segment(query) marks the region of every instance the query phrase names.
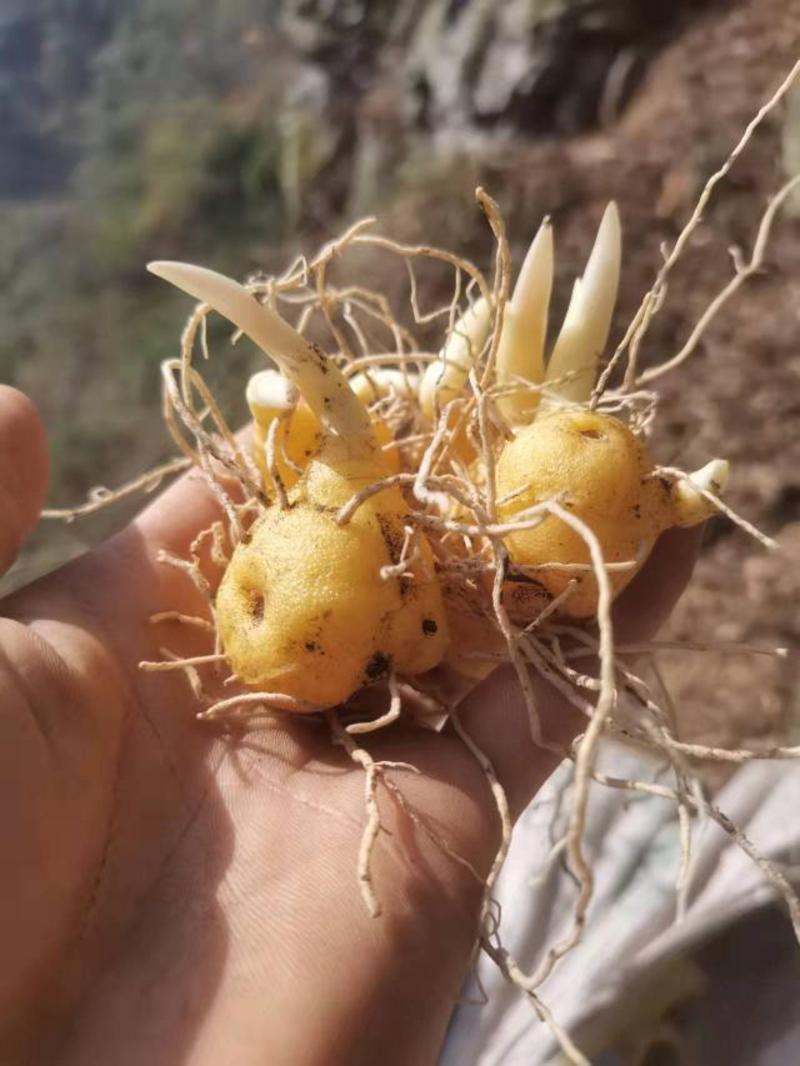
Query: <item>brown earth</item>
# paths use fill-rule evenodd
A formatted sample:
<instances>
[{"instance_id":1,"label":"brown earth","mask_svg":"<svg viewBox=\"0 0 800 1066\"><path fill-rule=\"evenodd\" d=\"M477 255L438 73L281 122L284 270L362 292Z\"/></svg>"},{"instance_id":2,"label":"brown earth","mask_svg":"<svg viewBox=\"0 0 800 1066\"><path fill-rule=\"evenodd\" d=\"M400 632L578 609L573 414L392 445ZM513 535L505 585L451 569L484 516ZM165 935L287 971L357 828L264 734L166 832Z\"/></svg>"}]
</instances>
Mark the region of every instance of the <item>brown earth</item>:
<instances>
[{"instance_id":1,"label":"brown earth","mask_svg":"<svg viewBox=\"0 0 800 1066\"><path fill-rule=\"evenodd\" d=\"M718 455L731 459L734 474L726 497L731 506L781 543L781 553L771 555L725 518L710 523L695 582L674 614L667 635L678 640L742 642L789 648L788 659L736 654L696 653L664 656L663 664L687 739L758 744L799 728L800 542L800 223L786 210L776 225L762 274L748 283L712 324L691 360L658 382L661 399L653 450L661 461L691 469ZM661 243L673 243L708 177L723 162L748 122L800 56L800 4L776 0L752 0L725 14L717 8L697 21L659 55L624 115L600 132L522 148L506 145L465 162L456 178L435 168L380 215L384 230L409 239L425 239L486 256L485 224L470 206L473 186L480 181L501 202L517 262L543 214L551 214L555 227L559 275L555 306L564 306L572 277L580 270L605 202L618 199L624 227L625 253L616 336L620 335L658 269ZM689 250L672 277L666 304L654 323L641 355L645 365L662 361L678 350L706 306L731 275L730 245L748 251L767 200L787 178L782 165L782 138L791 133L785 104L770 115L717 193Z\"/></svg>"},{"instance_id":2,"label":"brown earth","mask_svg":"<svg viewBox=\"0 0 800 1066\"><path fill-rule=\"evenodd\" d=\"M373 207L384 231L400 239L421 240L460 250L488 268L490 248L486 225L474 205L474 186L481 182L499 201L509 225L512 250L518 263L543 214L552 215L559 263L555 307L563 309L573 276L580 271L604 205L612 196L620 202L626 247L616 337L621 334L658 268L661 244L674 242L706 179L724 160L752 116L800 55L800 1L751 0L711 6L659 53L625 109L597 132L534 142L491 136L455 162L432 156L407 163L390 193ZM797 443L800 414L800 223L786 211L776 226L762 275L750 281L713 323L690 361L660 381L661 403L653 450L662 461L691 469L718 455L731 459L734 471L727 499L734 508L780 542L783 554L770 555L725 519L712 522L695 581L670 622L670 637L710 641L744 641L790 647L789 659L704 653L665 656L664 663L686 736L727 743L783 736L800 717L797 693L800 586L800 449ZM730 276L729 246L749 247L767 199L783 182L782 143L788 135L800 140L785 104L769 117L710 204L705 221L672 278L666 302L641 353L645 365L663 360L678 349L709 301ZM285 249L284 261L329 237L339 224L327 218L316 233ZM375 263L373 282L398 295L407 282ZM56 553L78 550L84 537L74 525L60 532ZM277 261L274 244L253 257L269 264Z\"/></svg>"}]
</instances>

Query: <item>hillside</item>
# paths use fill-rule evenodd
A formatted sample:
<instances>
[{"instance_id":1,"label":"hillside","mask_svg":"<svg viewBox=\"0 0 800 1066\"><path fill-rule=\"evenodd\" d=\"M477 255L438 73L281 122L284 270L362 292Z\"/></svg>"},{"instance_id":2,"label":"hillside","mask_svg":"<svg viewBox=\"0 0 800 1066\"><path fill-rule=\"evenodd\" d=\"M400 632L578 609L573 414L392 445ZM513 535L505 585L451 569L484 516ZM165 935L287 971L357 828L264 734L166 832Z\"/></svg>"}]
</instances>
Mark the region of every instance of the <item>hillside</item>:
<instances>
[{"instance_id":1,"label":"hillside","mask_svg":"<svg viewBox=\"0 0 800 1066\"><path fill-rule=\"evenodd\" d=\"M452 245L484 263L492 250L471 194L479 180L499 199L511 227L512 251L519 256L544 213L552 215L558 239L558 300L562 308L605 201L619 198L627 247L618 323L621 329L657 266L661 242L674 240L705 178L724 158L745 124L800 50L800 3L782 0L669 5L669 16L655 22L635 0L544 0L540 3L426 0L331 5L313 0L35 0L7 0L0 18L0 201L5 236L0 249L0 378L29 391L47 418L54 456L51 503L74 503L96 483L116 484L171 453L159 416L158 363L174 352L186 304L143 273L152 256L192 258L240 275L257 268L276 269L369 210L396 237ZM800 487L796 432L798 380L796 293L800 267L797 222L785 218L777 231L765 271L714 325L690 366L666 380L660 454L690 466L718 453L735 461L731 502L797 553ZM769 121L708 212L707 223L674 283L643 358L675 350L729 272L728 246L750 242L764 203L797 153L797 115L780 112ZM784 571L719 520L711 533L697 587L674 623L676 633L787 642L798 639L793 587ZM688 718L708 728L708 705L722 707L713 730L770 734L795 708L795 674L766 659L675 678ZM123 510L77 526L43 531L24 575L119 524ZM232 416L241 415L242 380L257 360L251 349L231 346L211 376ZM742 672L760 681L757 709L741 693ZM405 278L386 277L385 284L398 293Z\"/></svg>"}]
</instances>

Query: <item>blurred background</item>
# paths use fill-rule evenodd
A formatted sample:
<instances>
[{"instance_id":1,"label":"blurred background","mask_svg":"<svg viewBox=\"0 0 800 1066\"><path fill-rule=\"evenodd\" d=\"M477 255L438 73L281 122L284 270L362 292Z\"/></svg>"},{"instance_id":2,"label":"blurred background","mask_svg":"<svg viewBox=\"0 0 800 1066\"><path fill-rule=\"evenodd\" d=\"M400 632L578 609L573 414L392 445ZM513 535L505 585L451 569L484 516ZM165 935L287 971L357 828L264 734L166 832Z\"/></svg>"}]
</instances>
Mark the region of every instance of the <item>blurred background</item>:
<instances>
[{"instance_id":1,"label":"blurred background","mask_svg":"<svg viewBox=\"0 0 800 1066\"><path fill-rule=\"evenodd\" d=\"M723 161L749 119L800 53L800 3L795 0L651 3L633 0L1 0L0 22L0 379L29 392L45 416L54 457L50 505L76 504L96 484L116 485L173 453L159 413L158 363L174 354L188 303L143 271L150 257L191 259L241 277L257 268L279 270L367 212L394 238L450 246L489 270L494 247L473 195L479 182L501 203L517 263L545 213L553 216L557 245L556 320L587 254L604 204L613 197L620 203L626 246L616 336L623 330L658 266L661 243L674 241L708 175ZM714 323L690 364L663 380L663 402L654 448L660 460L691 468L718 454L734 461L730 503L782 544L787 557L770 557L724 519L711 523L697 580L672 622L671 636L793 645L797 641L800 582L791 561L800 558L800 225L795 202L779 221L764 270ZM729 245L749 247L767 198L800 164L800 97L772 114L714 200L651 332L642 358L651 363L675 352L730 271ZM682 655L669 670L687 738L757 744L785 735L799 714L795 666L767 658ZM130 513L123 507L68 526L45 524L15 572L18 584L107 533ZM224 346L212 377L232 417L242 416L241 395L246 376L258 363L252 348ZM400 295L407 279L386 275L382 283Z\"/></svg>"}]
</instances>

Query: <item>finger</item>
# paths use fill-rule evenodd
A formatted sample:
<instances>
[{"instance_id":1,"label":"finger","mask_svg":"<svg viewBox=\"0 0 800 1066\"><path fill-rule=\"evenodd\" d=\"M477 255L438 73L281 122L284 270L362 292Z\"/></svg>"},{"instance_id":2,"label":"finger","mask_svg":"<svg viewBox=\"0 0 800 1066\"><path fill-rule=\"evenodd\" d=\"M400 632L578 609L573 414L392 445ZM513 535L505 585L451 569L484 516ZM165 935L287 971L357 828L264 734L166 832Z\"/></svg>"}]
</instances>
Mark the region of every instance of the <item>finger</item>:
<instances>
[{"instance_id":1,"label":"finger","mask_svg":"<svg viewBox=\"0 0 800 1066\"><path fill-rule=\"evenodd\" d=\"M529 714L515 670L505 665L471 691L459 708L462 724L489 759L506 791L514 816L522 811L560 761L560 755L535 745L532 739ZM652 638L675 604L689 581L702 537L702 529L670 530L659 538L646 564L628 588L620 596L614 608L615 641L645 641ZM586 718L566 697L541 677L533 673L532 681L537 713L544 738L565 749L586 725ZM580 668L591 673L591 665L581 659Z\"/></svg>"},{"instance_id":2,"label":"finger","mask_svg":"<svg viewBox=\"0 0 800 1066\"><path fill-rule=\"evenodd\" d=\"M189 563L193 543L201 532L211 527L223 514L222 508L201 473L193 468L162 493L121 532L67 569L79 575L85 571L103 575L90 580L105 587L114 587L125 604L124 616L138 634L136 623L165 611L204 617L208 616L208 599L195 585L187 571L170 564L162 554ZM144 658L153 657L138 649L134 654ZM176 632L182 645L184 634L181 626ZM206 545L202 555L207 564L208 549ZM113 605L109 604L106 610L113 616ZM208 568L206 578L214 577ZM146 633L153 628L145 626Z\"/></svg>"},{"instance_id":3,"label":"finger","mask_svg":"<svg viewBox=\"0 0 800 1066\"><path fill-rule=\"evenodd\" d=\"M199 592L186 572L164 562L162 552L185 561L190 559L192 546L203 531L210 531L214 523L226 516L220 497L223 491L236 501L240 496L240 487L229 479L221 480L213 489L205 473L194 466L157 497L118 535L90 555L87 564L110 566L106 580L114 580L134 601L141 616L168 611L207 616L208 598ZM206 538L199 550L204 575L214 586L221 575L219 567L210 561L210 538Z\"/></svg>"},{"instance_id":4,"label":"finger","mask_svg":"<svg viewBox=\"0 0 800 1066\"><path fill-rule=\"evenodd\" d=\"M43 506L49 470L48 452L44 427L35 406L24 394L8 386L0 385L0 573L4 573L15 559L24 540L37 524Z\"/></svg>"},{"instance_id":5,"label":"finger","mask_svg":"<svg viewBox=\"0 0 800 1066\"><path fill-rule=\"evenodd\" d=\"M222 507L202 473L196 468L192 468L146 507L132 524L132 528L157 549L163 549L179 555L186 555L191 543L200 531L209 527L222 516Z\"/></svg>"},{"instance_id":6,"label":"finger","mask_svg":"<svg viewBox=\"0 0 800 1066\"><path fill-rule=\"evenodd\" d=\"M466 697L458 710L461 724L481 751L489 758L498 779L505 791L513 819L517 817L560 762L563 756L533 743L529 713L515 669L508 664L496 670ZM543 736L555 746L565 751L574 738L586 724L586 718L557 690L542 678L534 675L531 679L537 716Z\"/></svg>"},{"instance_id":7,"label":"finger","mask_svg":"<svg viewBox=\"0 0 800 1066\"><path fill-rule=\"evenodd\" d=\"M168 489L157 497L134 521L133 526L139 533L160 547L178 554L185 552L198 532L211 526L213 522L223 517L221 498L222 492L241 503L241 486L225 476L220 476L216 491L212 490L208 479L198 467L193 467ZM241 447L246 450L251 448L252 425L248 424L237 432L236 437Z\"/></svg>"},{"instance_id":8,"label":"finger","mask_svg":"<svg viewBox=\"0 0 800 1066\"><path fill-rule=\"evenodd\" d=\"M113 631L126 659L134 661L159 657L159 648L167 628L158 630L150 621L153 615L165 613L208 618L208 597L195 586L187 571L168 564L161 555L162 551L188 562L192 545L201 532L209 529L225 512L203 474L194 467L158 496L122 532L4 601L4 610L15 617L30 619L44 611L49 618L57 608L69 615L76 601L88 609L87 618L100 618L107 634ZM166 620L170 642L180 654L198 654L206 652L207 634L202 629L183 626ZM206 564L210 554L207 542L200 554Z\"/></svg>"},{"instance_id":9,"label":"finger","mask_svg":"<svg viewBox=\"0 0 800 1066\"><path fill-rule=\"evenodd\" d=\"M700 549L705 528L702 524L688 529L672 528L661 535L644 565L633 581L620 595L613 606L615 639L618 644L650 640L666 620L688 584Z\"/></svg>"}]
</instances>

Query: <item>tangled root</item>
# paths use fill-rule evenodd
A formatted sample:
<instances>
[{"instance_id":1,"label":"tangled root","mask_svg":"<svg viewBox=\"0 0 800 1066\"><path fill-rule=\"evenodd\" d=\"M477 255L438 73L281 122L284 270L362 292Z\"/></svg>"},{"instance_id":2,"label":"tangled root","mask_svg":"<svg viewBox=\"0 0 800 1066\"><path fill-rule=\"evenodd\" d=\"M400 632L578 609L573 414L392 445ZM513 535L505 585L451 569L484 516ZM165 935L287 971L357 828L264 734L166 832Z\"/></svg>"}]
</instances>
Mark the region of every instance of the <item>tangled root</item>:
<instances>
[{"instance_id":1,"label":"tangled root","mask_svg":"<svg viewBox=\"0 0 800 1066\"><path fill-rule=\"evenodd\" d=\"M592 782L674 803L682 857L676 883L677 913L685 911L696 819L714 820L751 859L786 905L800 941L800 900L790 881L706 795L699 767L708 760L738 765L754 760L800 758L800 747L774 747L766 751L731 750L686 743L676 736L674 708L658 664L660 653L675 647L781 655L784 649L667 642L615 645L611 613L611 571L637 566L638 559L608 565L593 530L555 498L540 502L508 522L499 521L495 474L496 443L509 434L497 400L528 384L498 383L493 375L512 273L503 219L495 202L480 188L476 194L496 242L492 280L465 258L430 246L402 244L372 231L374 219L359 221L310 260L298 258L282 276L251 278L248 291L277 309L300 333L323 340L347 377L393 369L403 373L408 389L391 391L372 404L393 434L402 470L360 490L338 511L337 522L346 526L366 500L394 485L405 491L409 510L401 556L384 577L398 576L413 561L417 531L429 534L440 575L473 591L483 582L492 590L486 610L505 651L479 653L490 662L509 660L521 681L533 742L544 749L556 747L543 732L530 671L547 678L586 718L585 730L568 751L555 748L575 765L566 829L545 860L565 859L578 887L571 928L563 940L548 947L535 971L527 975L501 944L492 890L512 837L508 800L489 760L466 731L454 706L436 708L480 765L500 818L503 840L486 878L413 813L413 821L455 862L484 885L480 946L523 993L554 1033L570 1063L588 1062L540 999L538 990L561 958L580 942L594 888L594 874L583 844ZM210 540L212 564L221 570L254 519L270 503L253 460L240 445L193 360L198 347L207 357L206 318L211 308L200 303L189 317L181 338L179 357L163 363L164 416L180 457L112 493L98 490L83 507L45 514L70 520L136 491L152 489L165 476L192 465L203 475L225 518L196 539L188 560L161 553L162 561L183 571L208 602L208 619L164 611L150 620L178 622L214 633L214 583L200 565L200 543ZM761 265L776 213L800 177L784 185L765 210L749 259L734 252L734 276L713 299L679 352L648 370L637 369L640 347L665 298L667 279L685 249L718 182L724 178L765 115L777 106L800 70L800 62L750 124L723 167L709 180L691 217L664 262L622 340L600 376L588 406L620 416L640 437L650 431L659 397L647 387L689 359L710 321ZM501 594L509 560L504 538L555 515L584 540L589 564L544 563L541 567L592 571L600 594L593 625L569 625L559 621L555 610L572 593L573 582L523 628L510 619ZM398 769L419 772L411 765L374 760L361 742L364 735L397 721L412 680L392 675L388 710L375 720L343 723L339 710L326 712L333 739L364 772L365 829L357 859L357 883L370 916L381 914L380 893L372 878L371 857L382 826L378 794L382 786L403 804L402 792L387 772ZM426 418L413 400L414 381L437 356L426 349L432 327L446 337L479 297L492 304L492 329L479 350L472 352L466 392ZM218 682L226 659L217 645L213 653L182 659L163 648L163 661L142 663L143 670L183 670L199 704L198 717L206 721L250 721L292 701L284 693L241 691L220 699L202 679L210 671ZM365 285L330 281L345 257L365 249L399 258L409 278L409 309L393 309L386 295ZM669 774L671 784L610 777L596 768L598 745L609 735L632 740ZM434 308L422 308L417 274L420 263L450 273L450 300ZM287 461L277 431L267 439L267 463L278 504L287 505L278 465ZM701 491L713 505L768 549L776 545L711 492ZM472 467L460 460L453 442L464 432L478 458ZM687 476L672 466L655 471L670 480ZM581 672L580 659L598 662L597 674ZM650 683L632 668L631 655L649 672ZM623 725L619 712L624 703L633 709ZM221 684L237 684L230 674Z\"/></svg>"}]
</instances>

